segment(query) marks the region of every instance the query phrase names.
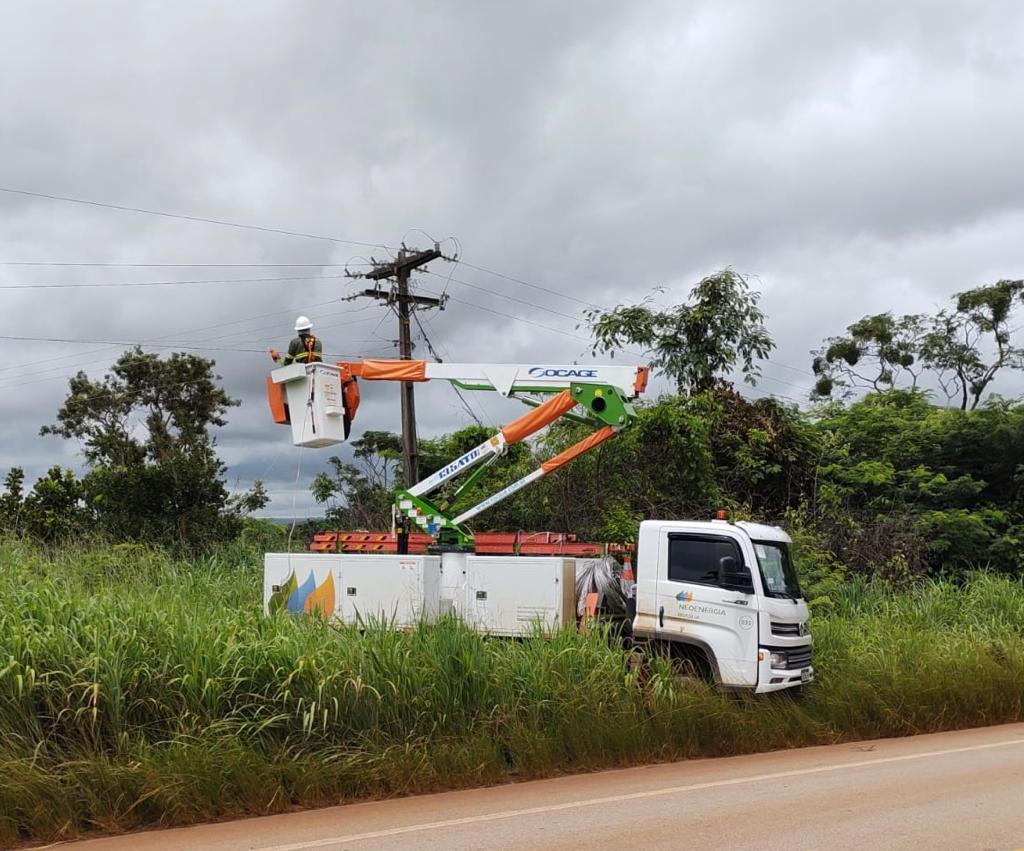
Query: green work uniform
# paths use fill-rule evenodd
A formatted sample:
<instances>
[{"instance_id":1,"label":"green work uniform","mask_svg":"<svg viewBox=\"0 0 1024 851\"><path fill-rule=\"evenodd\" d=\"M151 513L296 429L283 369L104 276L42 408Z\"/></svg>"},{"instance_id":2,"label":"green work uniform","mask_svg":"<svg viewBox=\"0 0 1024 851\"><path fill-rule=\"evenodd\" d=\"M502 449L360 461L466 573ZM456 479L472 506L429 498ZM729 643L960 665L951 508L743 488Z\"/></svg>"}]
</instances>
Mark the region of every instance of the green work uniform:
<instances>
[{"instance_id":1,"label":"green work uniform","mask_svg":"<svg viewBox=\"0 0 1024 851\"><path fill-rule=\"evenodd\" d=\"M284 365L289 365L293 363L313 363L322 362L322 345L319 339L312 335L300 335L290 342L287 353L284 359Z\"/></svg>"}]
</instances>

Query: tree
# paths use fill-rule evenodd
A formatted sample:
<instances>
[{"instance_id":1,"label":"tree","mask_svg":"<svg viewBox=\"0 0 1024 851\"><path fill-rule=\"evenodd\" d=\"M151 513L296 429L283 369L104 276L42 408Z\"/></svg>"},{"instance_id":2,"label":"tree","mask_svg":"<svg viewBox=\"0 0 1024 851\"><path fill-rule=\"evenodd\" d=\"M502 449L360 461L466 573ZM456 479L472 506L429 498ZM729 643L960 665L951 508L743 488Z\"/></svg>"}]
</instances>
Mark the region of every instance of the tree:
<instances>
[{"instance_id":1,"label":"tree","mask_svg":"<svg viewBox=\"0 0 1024 851\"><path fill-rule=\"evenodd\" d=\"M1020 459L1024 456L1024 406L988 403L971 412L933 406L921 391L896 390L870 394L847 408L834 405L823 410L815 426L823 452L807 502L815 525L829 536L831 551L854 570L885 572L884 565L899 561L914 571L984 566L1019 571L1024 564L1019 545L1024 509Z\"/></svg>"},{"instance_id":2,"label":"tree","mask_svg":"<svg viewBox=\"0 0 1024 851\"><path fill-rule=\"evenodd\" d=\"M104 532L117 540L134 539L196 547L235 535L242 512L264 506L268 498L260 483L249 493L232 499L223 483L224 466L217 457L210 428L224 426L227 409L238 404L219 385L213 361L189 354L174 353L165 359L137 348L125 352L101 381L94 381L81 371L70 380L70 393L57 415L57 424L43 427L41 433L81 440L90 470L82 480L83 494Z\"/></svg>"},{"instance_id":3,"label":"tree","mask_svg":"<svg viewBox=\"0 0 1024 851\"><path fill-rule=\"evenodd\" d=\"M311 488L316 502L327 505L324 518L338 528L350 530L380 530L390 528L395 483L401 480L401 463L402 451L401 438L394 433L382 431L368 431L352 443L355 464L345 462L337 456L329 457L328 462L333 471L331 475L321 472L315 478Z\"/></svg>"},{"instance_id":4,"label":"tree","mask_svg":"<svg viewBox=\"0 0 1024 851\"><path fill-rule=\"evenodd\" d=\"M588 310L585 315L595 342L592 351L611 354L627 345L641 345L652 358L652 365L673 381L680 392L696 393L714 387L738 367L747 383L754 384L761 371L754 361L767 356L775 345L763 324L765 316L758 306L760 294L751 290L747 278L730 269L725 269L703 279L692 289L687 302L665 310L656 310L649 299L638 305L616 307L613 311Z\"/></svg>"},{"instance_id":5,"label":"tree","mask_svg":"<svg viewBox=\"0 0 1024 851\"><path fill-rule=\"evenodd\" d=\"M31 492L26 495L22 505L20 528L27 535L35 540L51 543L65 541L89 531L91 516L86 502L84 483L76 477L73 471L54 466L36 482Z\"/></svg>"},{"instance_id":6,"label":"tree","mask_svg":"<svg viewBox=\"0 0 1024 851\"><path fill-rule=\"evenodd\" d=\"M469 482L470 472L454 477L428 496L429 499L454 516L476 504L532 471L540 462L534 456L534 442L524 441L506 446L502 456L490 463L477 481ZM478 530L499 530L550 529L550 519L544 512L539 491L533 487L528 488L493 506L472 519L472 525ZM470 425L449 434L421 441L421 475L428 476L493 436L494 429L479 425Z\"/></svg>"},{"instance_id":7,"label":"tree","mask_svg":"<svg viewBox=\"0 0 1024 851\"><path fill-rule=\"evenodd\" d=\"M1002 280L993 285L980 287L956 294L956 307L954 311L942 311L935 318L932 330L923 341L922 354L926 362L936 370L948 398L959 398L961 410L976 409L982 396L1002 368L1021 369L1024 365L1024 348L1012 345L1010 323L1016 301L1024 301L1024 280ZM980 348L986 339L994 349L987 359Z\"/></svg>"},{"instance_id":8,"label":"tree","mask_svg":"<svg viewBox=\"0 0 1024 851\"><path fill-rule=\"evenodd\" d=\"M812 370L817 378L814 393L817 397L829 397L837 386L851 392L854 386L869 387L877 392L894 387L903 376L908 376L910 387L916 387L922 368L917 359L926 334L925 327L926 319L920 315L905 315L896 320L890 312L865 317L847 328L848 336L829 338L817 352L812 365Z\"/></svg>"},{"instance_id":9,"label":"tree","mask_svg":"<svg viewBox=\"0 0 1024 851\"><path fill-rule=\"evenodd\" d=\"M1001 369L1024 368L1024 349L1012 345L1010 324L1016 304L1024 299L1024 280L1002 280L994 284L954 294L955 307L933 314L905 315L897 319L890 313L867 316L847 328L848 335L828 338L814 354L812 369L817 378L812 397L828 398L838 389L847 397L858 389L885 391L900 387L917 388L923 375L929 374L950 402L956 400L962 410L975 409Z\"/></svg>"},{"instance_id":10,"label":"tree","mask_svg":"<svg viewBox=\"0 0 1024 851\"><path fill-rule=\"evenodd\" d=\"M4 480L4 490L0 498L0 531L7 532L17 532L19 528L23 505L24 469L17 467L10 469Z\"/></svg>"},{"instance_id":11,"label":"tree","mask_svg":"<svg viewBox=\"0 0 1024 851\"><path fill-rule=\"evenodd\" d=\"M318 474L311 487L317 502L328 505L325 516L336 528L355 530L380 530L390 528L394 492L402 481L400 436L389 432L369 431L352 443L354 463L348 463L336 456L327 459L333 471ZM428 498L449 511L474 504L532 469L533 459L529 444L520 443L507 447L502 458L492 464L486 475L456 496L456 492L466 477L460 477L430 494ZM425 477L490 437L494 431L480 426L470 426L450 434L420 441L421 474ZM478 528L521 528L531 514L523 503L513 497L473 521Z\"/></svg>"}]
</instances>

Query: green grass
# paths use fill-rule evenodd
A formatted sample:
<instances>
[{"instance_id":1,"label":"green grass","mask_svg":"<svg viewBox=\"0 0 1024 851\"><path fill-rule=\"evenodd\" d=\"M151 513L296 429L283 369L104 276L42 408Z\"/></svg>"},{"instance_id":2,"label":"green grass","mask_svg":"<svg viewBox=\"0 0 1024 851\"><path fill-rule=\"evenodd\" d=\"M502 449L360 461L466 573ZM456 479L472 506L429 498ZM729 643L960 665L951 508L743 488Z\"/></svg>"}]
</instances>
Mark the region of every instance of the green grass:
<instances>
[{"instance_id":1,"label":"green grass","mask_svg":"<svg viewBox=\"0 0 1024 851\"><path fill-rule=\"evenodd\" d=\"M260 555L240 548L202 561L184 562L137 547L42 552L10 543L0 549L0 843L67 839L92 830L119 831L316 805L673 759L730 754L1014 721L1024 719L1024 584L980 573L961 586L937 581L898 593L878 584L857 583L831 595L831 611L813 623L819 681L802 698L733 696L675 678L666 663L643 666L597 632L521 642L485 640L452 621L407 634L375 629L365 635L315 619L265 618L260 614Z\"/></svg>"}]
</instances>

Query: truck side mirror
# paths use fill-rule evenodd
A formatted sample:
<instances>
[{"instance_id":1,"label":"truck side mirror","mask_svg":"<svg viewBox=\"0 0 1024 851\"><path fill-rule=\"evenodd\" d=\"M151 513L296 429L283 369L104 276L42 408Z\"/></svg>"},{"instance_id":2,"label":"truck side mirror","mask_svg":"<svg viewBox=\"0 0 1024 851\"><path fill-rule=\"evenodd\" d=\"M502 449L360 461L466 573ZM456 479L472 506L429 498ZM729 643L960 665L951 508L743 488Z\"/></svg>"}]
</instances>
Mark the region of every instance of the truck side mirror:
<instances>
[{"instance_id":1,"label":"truck side mirror","mask_svg":"<svg viewBox=\"0 0 1024 851\"><path fill-rule=\"evenodd\" d=\"M733 556L724 556L719 561L719 568L718 572L719 584L724 588L745 593L753 593L754 589L752 577L749 570L745 566L741 566Z\"/></svg>"}]
</instances>

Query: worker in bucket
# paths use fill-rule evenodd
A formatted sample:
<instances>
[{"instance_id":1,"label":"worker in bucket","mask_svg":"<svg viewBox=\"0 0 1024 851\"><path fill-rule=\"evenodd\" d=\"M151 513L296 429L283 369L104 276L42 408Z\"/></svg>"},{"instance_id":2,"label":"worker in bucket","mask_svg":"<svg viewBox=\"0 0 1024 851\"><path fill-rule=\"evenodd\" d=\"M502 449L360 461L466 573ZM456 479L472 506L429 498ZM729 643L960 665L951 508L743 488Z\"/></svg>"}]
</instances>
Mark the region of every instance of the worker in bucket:
<instances>
[{"instance_id":1,"label":"worker in bucket","mask_svg":"<svg viewBox=\"0 0 1024 851\"><path fill-rule=\"evenodd\" d=\"M298 335L289 344L287 352L283 360L283 366L299 363L305 364L322 362L322 345L320 340L312 334L312 322L307 316L299 316L296 320L294 328ZM271 349L270 354L275 362L281 363L281 357L277 351Z\"/></svg>"}]
</instances>

